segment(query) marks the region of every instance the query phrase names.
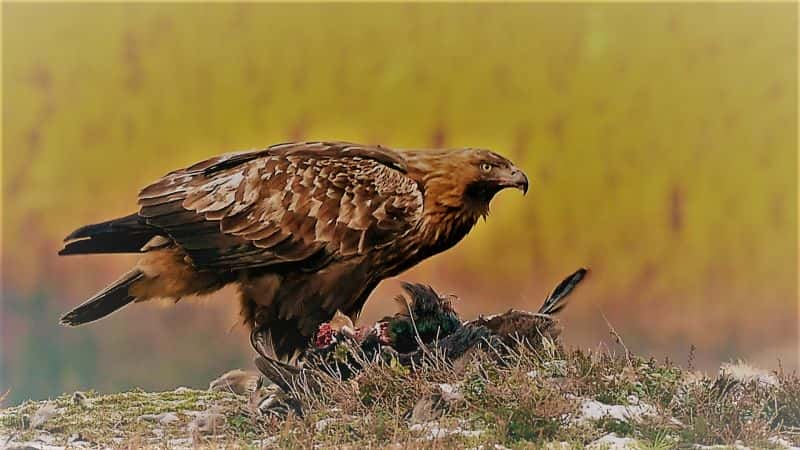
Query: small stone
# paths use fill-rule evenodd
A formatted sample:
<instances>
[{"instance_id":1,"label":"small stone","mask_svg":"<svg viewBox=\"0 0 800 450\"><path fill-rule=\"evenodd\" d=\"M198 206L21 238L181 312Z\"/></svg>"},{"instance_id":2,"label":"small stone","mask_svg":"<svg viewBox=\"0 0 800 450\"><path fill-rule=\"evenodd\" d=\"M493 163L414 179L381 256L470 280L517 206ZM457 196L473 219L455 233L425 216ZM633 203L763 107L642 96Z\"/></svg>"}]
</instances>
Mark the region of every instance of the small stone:
<instances>
[{"instance_id":1,"label":"small stone","mask_svg":"<svg viewBox=\"0 0 800 450\"><path fill-rule=\"evenodd\" d=\"M761 384L771 386L778 386L780 382L775 374L766 370L754 367L742 361L732 363L723 363L720 367L720 376L727 375L740 382L745 383L755 381Z\"/></svg>"},{"instance_id":2,"label":"small stone","mask_svg":"<svg viewBox=\"0 0 800 450\"><path fill-rule=\"evenodd\" d=\"M195 444L191 438L176 438L168 440L169 448L196 448Z\"/></svg>"},{"instance_id":3,"label":"small stone","mask_svg":"<svg viewBox=\"0 0 800 450\"><path fill-rule=\"evenodd\" d=\"M464 397L460 389L460 385L454 385L447 383L438 384L441 393L441 397L445 402L450 403L460 401L464 399Z\"/></svg>"},{"instance_id":4,"label":"small stone","mask_svg":"<svg viewBox=\"0 0 800 450\"><path fill-rule=\"evenodd\" d=\"M215 391L232 392L238 395L246 395L256 390L258 380L260 375L254 372L248 372L241 369L234 369L224 374L210 383L209 390Z\"/></svg>"},{"instance_id":5,"label":"small stone","mask_svg":"<svg viewBox=\"0 0 800 450\"><path fill-rule=\"evenodd\" d=\"M75 391L72 396L72 400L73 404L79 407L84 408L90 408L91 406L90 402L88 398L85 393L79 391Z\"/></svg>"},{"instance_id":6,"label":"small stone","mask_svg":"<svg viewBox=\"0 0 800 450\"><path fill-rule=\"evenodd\" d=\"M179 417L175 413L171 412L165 412L158 414L146 414L138 417L141 420L149 421L153 422L157 422L163 425L167 425L179 421Z\"/></svg>"},{"instance_id":7,"label":"small stone","mask_svg":"<svg viewBox=\"0 0 800 450\"><path fill-rule=\"evenodd\" d=\"M637 405L608 405L592 399L583 399L580 406L579 414L573 419L575 423L584 423L601 420L605 418L609 418L617 420L631 423L639 421L648 416L654 416L657 414L656 410L653 406L639 402Z\"/></svg>"},{"instance_id":8,"label":"small stone","mask_svg":"<svg viewBox=\"0 0 800 450\"><path fill-rule=\"evenodd\" d=\"M188 424L188 428L192 433L207 434L217 434L218 431L221 431L225 423L225 416L219 412L218 408L210 408L210 409L197 414L195 419Z\"/></svg>"},{"instance_id":9,"label":"small stone","mask_svg":"<svg viewBox=\"0 0 800 450\"><path fill-rule=\"evenodd\" d=\"M440 439L452 435L458 435L470 438L480 437L484 432L481 430L473 430L465 429L460 425L453 428L442 428L437 421L432 421L430 422L420 423L414 424L408 428L410 432L417 433L421 433L425 434L424 439L431 440Z\"/></svg>"},{"instance_id":10,"label":"small stone","mask_svg":"<svg viewBox=\"0 0 800 450\"><path fill-rule=\"evenodd\" d=\"M618 437L615 433L611 433L600 438L589 444L587 448L592 449L617 450L633 450L641 448L641 444L635 439L626 437Z\"/></svg>"},{"instance_id":11,"label":"small stone","mask_svg":"<svg viewBox=\"0 0 800 450\"><path fill-rule=\"evenodd\" d=\"M86 440L81 433L72 433L68 439L67 443L72 444L76 444L82 442L86 442Z\"/></svg>"},{"instance_id":12,"label":"small stone","mask_svg":"<svg viewBox=\"0 0 800 450\"><path fill-rule=\"evenodd\" d=\"M322 432L328 428L331 424L335 423L336 420L332 418L326 418L328 419L323 419L316 422L315 427L316 431L318 432Z\"/></svg>"},{"instance_id":13,"label":"small stone","mask_svg":"<svg viewBox=\"0 0 800 450\"><path fill-rule=\"evenodd\" d=\"M30 428L39 428L45 423L54 417L58 412L54 404L47 403L38 409L30 419Z\"/></svg>"},{"instance_id":14,"label":"small stone","mask_svg":"<svg viewBox=\"0 0 800 450\"><path fill-rule=\"evenodd\" d=\"M436 395L424 397L417 402L411 412L409 421L413 424L429 423L437 419L443 415L445 405L440 396Z\"/></svg>"}]
</instances>

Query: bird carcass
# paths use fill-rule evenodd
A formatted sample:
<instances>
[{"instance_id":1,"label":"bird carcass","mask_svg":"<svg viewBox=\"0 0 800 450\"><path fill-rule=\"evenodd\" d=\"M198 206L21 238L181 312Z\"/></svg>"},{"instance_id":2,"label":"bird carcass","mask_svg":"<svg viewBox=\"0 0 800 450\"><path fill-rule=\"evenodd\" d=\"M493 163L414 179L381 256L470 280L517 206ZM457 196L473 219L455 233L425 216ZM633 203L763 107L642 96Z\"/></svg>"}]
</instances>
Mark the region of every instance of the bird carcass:
<instances>
[{"instance_id":1,"label":"bird carcass","mask_svg":"<svg viewBox=\"0 0 800 450\"><path fill-rule=\"evenodd\" d=\"M438 358L453 362L474 349L491 347L500 351L520 344L541 348L545 341L556 342L561 329L554 315L564 307L568 296L587 274L587 270L581 268L562 281L545 300L536 313L512 309L504 313L479 317L475 320L461 321L453 306L454 297L440 295L432 287L420 284L403 283L405 294L395 298L401 308L400 313L383 318L371 326L357 328L347 316L339 314L319 327L311 347L300 355L298 366L282 363L269 356L264 343L255 334L251 336L253 345L260 355L256 360L256 365L266 378L288 392L300 379L305 387L313 388L319 375L347 379L370 363L398 364L412 369L428 358Z\"/></svg>"}]
</instances>

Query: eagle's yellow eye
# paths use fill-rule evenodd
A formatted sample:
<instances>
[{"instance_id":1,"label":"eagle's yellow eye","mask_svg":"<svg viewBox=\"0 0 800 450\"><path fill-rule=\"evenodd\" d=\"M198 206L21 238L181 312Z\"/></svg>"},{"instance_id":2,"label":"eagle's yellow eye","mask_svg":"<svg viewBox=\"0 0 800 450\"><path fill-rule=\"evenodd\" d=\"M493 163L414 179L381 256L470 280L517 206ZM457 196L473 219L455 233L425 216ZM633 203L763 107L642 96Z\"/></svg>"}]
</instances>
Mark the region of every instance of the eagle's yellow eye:
<instances>
[{"instance_id":1,"label":"eagle's yellow eye","mask_svg":"<svg viewBox=\"0 0 800 450\"><path fill-rule=\"evenodd\" d=\"M488 163L485 163L481 164L481 170L484 172L490 172L492 168L492 165Z\"/></svg>"}]
</instances>

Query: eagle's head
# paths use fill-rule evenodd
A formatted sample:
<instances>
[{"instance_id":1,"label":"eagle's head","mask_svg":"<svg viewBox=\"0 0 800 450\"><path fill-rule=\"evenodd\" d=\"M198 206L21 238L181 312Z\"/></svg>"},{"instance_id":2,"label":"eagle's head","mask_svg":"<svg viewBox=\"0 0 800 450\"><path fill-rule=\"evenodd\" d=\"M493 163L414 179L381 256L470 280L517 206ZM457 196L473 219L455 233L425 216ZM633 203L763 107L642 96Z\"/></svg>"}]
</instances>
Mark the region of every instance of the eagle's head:
<instances>
[{"instance_id":1,"label":"eagle's head","mask_svg":"<svg viewBox=\"0 0 800 450\"><path fill-rule=\"evenodd\" d=\"M464 172L463 179L466 183L464 194L466 201L489 202L496 193L505 188L517 188L527 193L529 183L526 174L509 160L499 154L486 150L468 150L464 153L465 163L460 169Z\"/></svg>"},{"instance_id":2,"label":"eagle's head","mask_svg":"<svg viewBox=\"0 0 800 450\"><path fill-rule=\"evenodd\" d=\"M420 181L425 192L426 210L458 210L485 216L488 212L490 200L500 191L506 188L516 188L526 193L530 182L525 173L506 158L489 150L468 148L464 149L417 151L408 152L407 157L410 176Z\"/></svg>"}]
</instances>

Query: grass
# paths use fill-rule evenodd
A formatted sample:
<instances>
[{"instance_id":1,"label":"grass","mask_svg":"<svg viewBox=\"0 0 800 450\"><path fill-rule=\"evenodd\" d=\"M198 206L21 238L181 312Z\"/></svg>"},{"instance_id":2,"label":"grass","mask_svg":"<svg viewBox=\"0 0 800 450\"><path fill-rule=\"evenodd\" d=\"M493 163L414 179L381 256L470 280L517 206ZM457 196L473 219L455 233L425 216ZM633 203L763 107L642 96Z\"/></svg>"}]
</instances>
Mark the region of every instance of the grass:
<instances>
[{"instance_id":1,"label":"grass","mask_svg":"<svg viewBox=\"0 0 800 450\"><path fill-rule=\"evenodd\" d=\"M157 394L137 391L108 395L87 394L88 406L76 404L72 395L64 395L51 401L60 411L37 430L29 429L30 421L44 402L29 402L0 412L0 436L15 436L15 442L29 441L44 434L56 445L65 445L76 437L98 446L137 447L148 445L163 447L245 447L309 448L313 446L363 448L492 448L496 445L512 448L541 448L557 442L564 448L582 448L613 432L619 438L632 438L636 449L662 449L706 445L744 445L756 448L781 448L776 439L797 443L800 437L800 378L778 371L771 375L774 382L743 379L727 373L712 377L699 375L666 362L604 352L568 351L549 344L543 350L520 346L499 357L491 350L474 352L455 364L429 360L412 371L394 364L374 363L346 382L325 375L317 392L302 388L293 393L303 405L304 415L255 415L247 397L227 393L182 389ZM225 417L212 434L189 430L198 413L213 407ZM179 420L166 425L141 419L146 414L156 415L168 412L175 413Z\"/></svg>"}]
</instances>

